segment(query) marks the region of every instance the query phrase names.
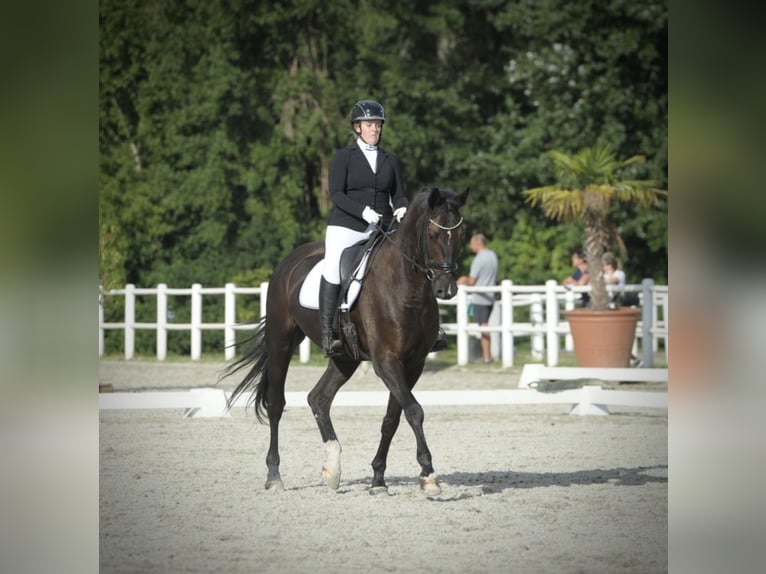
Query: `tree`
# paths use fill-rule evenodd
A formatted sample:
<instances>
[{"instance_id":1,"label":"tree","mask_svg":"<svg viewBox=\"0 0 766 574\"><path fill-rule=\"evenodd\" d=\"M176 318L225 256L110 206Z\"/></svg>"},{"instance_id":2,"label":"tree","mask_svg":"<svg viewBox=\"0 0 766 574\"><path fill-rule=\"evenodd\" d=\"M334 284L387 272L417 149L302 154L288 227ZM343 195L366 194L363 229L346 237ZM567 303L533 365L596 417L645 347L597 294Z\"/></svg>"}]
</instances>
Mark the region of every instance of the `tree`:
<instances>
[{"instance_id":1,"label":"tree","mask_svg":"<svg viewBox=\"0 0 766 574\"><path fill-rule=\"evenodd\" d=\"M545 184L549 167L540 150L583 148L603 135L621 158L639 149L647 152L646 176L667 187L667 0L615 2L548 0L501 2L494 0L368 0L361 4L343 0L289 0L273 3L245 0L103 0L99 4L100 33L99 192L101 279L103 285L167 283L183 287L190 283L221 284L254 269L269 270L298 243L321 238L328 210L327 172L334 150L350 141L347 113L354 100L373 96L384 104L388 115L382 145L400 158L409 195L428 183L454 189L473 188L472 200L465 210L466 221L487 235L514 281L528 281L562 271L560 255L571 247L577 230L558 225L524 203L523 190ZM667 278L667 220L645 209L633 207L611 214L633 256L625 268L634 276Z\"/></svg>"},{"instance_id":2,"label":"tree","mask_svg":"<svg viewBox=\"0 0 766 574\"><path fill-rule=\"evenodd\" d=\"M553 162L557 182L551 185L528 189L523 192L530 204L534 206L540 205L546 216L557 221L575 222L580 220L584 227L584 246L589 269L591 289L591 309L596 310L607 310L609 301L603 273L602 256L612 241L619 236L610 216L610 210L614 201L649 206L660 206L659 198L668 192L656 188L656 182L651 180L623 179L623 174L635 165L643 163L646 159L640 154L619 161L609 144L599 143L593 146L585 148L572 156L556 150L547 153Z\"/></svg>"}]
</instances>

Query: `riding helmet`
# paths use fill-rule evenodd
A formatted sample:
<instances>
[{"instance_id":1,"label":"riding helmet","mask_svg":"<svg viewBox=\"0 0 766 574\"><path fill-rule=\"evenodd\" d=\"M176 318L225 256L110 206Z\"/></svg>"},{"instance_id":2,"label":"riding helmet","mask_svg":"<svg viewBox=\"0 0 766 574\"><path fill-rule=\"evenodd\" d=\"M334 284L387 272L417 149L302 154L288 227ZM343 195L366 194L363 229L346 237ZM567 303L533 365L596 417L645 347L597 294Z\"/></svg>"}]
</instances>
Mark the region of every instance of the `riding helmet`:
<instances>
[{"instance_id":1,"label":"riding helmet","mask_svg":"<svg viewBox=\"0 0 766 574\"><path fill-rule=\"evenodd\" d=\"M356 122L364 120L380 120L385 123L385 114L383 106L378 102L371 100L361 100L353 105L350 115L350 121L352 125Z\"/></svg>"}]
</instances>

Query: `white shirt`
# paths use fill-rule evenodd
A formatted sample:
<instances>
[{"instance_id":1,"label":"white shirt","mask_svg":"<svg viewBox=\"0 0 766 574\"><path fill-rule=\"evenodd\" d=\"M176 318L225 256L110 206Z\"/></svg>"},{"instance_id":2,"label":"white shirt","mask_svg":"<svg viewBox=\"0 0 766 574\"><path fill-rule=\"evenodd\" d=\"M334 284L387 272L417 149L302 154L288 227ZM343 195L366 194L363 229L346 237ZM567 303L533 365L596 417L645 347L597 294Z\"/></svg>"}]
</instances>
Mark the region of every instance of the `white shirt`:
<instances>
[{"instance_id":1,"label":"white shirt","mask_svg":"<svg viewBox=\"0 0 766 574\"><path fill-rule=\"evenodd\" d=\"M607 284L608 290L613 291L620 291L624 289L626 284L626 277L624 271L620 269L616 269L610 277L618 279L617 283L608 282Z\"/></svg>"},{"instance_id":2,"label":"white shirt","mask_svg":"<svg viewBox=\"0 0 766 574\"><path fill-rule=\"evenodd\" d=\"M376 165L378 150L378 146L372 146L367 144L361 137L357 138L357 143L359 147L363 152L369 163L373 173L376 173Z\"/></svg>"}]
</instances>

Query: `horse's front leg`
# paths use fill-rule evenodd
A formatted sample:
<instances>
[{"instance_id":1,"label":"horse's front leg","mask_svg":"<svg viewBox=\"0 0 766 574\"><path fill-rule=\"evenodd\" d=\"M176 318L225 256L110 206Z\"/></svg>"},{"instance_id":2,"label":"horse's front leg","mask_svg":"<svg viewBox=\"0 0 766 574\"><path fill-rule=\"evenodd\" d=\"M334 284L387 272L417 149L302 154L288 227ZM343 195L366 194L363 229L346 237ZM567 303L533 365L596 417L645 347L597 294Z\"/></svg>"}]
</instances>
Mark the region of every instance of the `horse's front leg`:
<instances>
[{"instance_id":1,"label":"horse's front leg","mask_svg":"<svg viewBox=\"0 0 766 574\"><path fill-rule=\"evenodd\" d=\"M409 389L406 393L412 400L405 399L407 406L403 407L404 414L415 434L417 447L417 460L421 466L420 485L425 494L429 496L435 496L441 493L441 488L432 465L432 456L427 445L423 428L424 414L422 407L415 399Z\"/></svg>"},{"instance_id":2,"label":"horse's front leg","mask_svg":"<svg viewBox=\"0 0 766 574\"><path fill-rule=\"evenodd\" d=\"M381 438L377 452L372 462L372 466L374 473L370 494L376 495L389 493L384 477L387 464L387 457L392 440L398 428L400 421L402 409L398 402L390 392L389 396L386 414L381 425Z\"/></svg>"},{"instance_id":3,"label":"horse's front leg","mask_svg":"<svg viewBox=\"0 0 766 574\"><path fill-rule=\"evenodd\" d=\"M391 361L374 365L378 375L384 382L393 396L399 404L405 416L415 435L417 450L417 461L421 466L420 485L427 496L434 496L440 494L441 490L432 463L432 456L427 445L423 428L424 414L422 407L415 398L411 390L421 371L418 371L417 376L410 377L412 381L409 385L403 365L397 361Z\"/></svg>"}]
</instances>

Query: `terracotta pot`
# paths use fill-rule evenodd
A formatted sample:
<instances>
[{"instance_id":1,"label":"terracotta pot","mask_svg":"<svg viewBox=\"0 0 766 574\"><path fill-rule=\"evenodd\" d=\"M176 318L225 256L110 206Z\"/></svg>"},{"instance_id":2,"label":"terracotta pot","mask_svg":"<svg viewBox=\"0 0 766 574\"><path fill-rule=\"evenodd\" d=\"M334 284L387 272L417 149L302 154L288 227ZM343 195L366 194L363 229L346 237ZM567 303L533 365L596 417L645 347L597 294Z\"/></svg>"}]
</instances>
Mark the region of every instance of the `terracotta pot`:
<instances>
[{"instance_id":1,"label":"terracotta pot","mask_svg":"<svg viewBox=\"0 0 766 574\"><path fill-rule=\"evenodd\" d=\"M587 309L578 309L565 312L573 338L577 363L581 367L612 367L623 368L629 366L632 348L636 333L637 323L641 314L641 309L633 307L626 307L614 310L598 311Z\"/></svg>"}]
</instances>

